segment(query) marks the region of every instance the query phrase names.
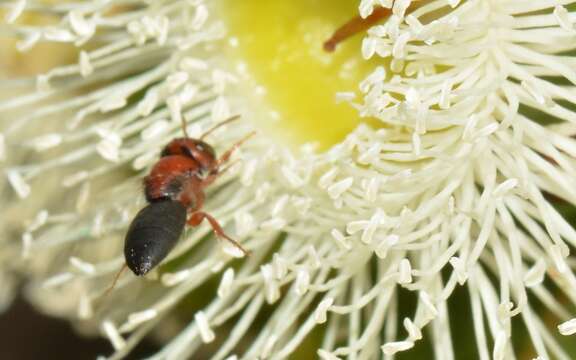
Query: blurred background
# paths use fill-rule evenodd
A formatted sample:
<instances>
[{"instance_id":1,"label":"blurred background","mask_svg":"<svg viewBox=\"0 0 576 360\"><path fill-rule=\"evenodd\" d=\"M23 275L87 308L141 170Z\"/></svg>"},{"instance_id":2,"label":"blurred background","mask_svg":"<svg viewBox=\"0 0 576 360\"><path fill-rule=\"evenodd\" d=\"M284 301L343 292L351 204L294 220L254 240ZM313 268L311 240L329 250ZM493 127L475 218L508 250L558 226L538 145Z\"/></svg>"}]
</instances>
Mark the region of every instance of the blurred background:
<instances>
[{"instance_id":1,"label":"blurred background","mask_svg":"<svg viewBox=\"0 0 576 360\"><path fill-rule=\"evenodd\" d=\"M57 319L40 314L25 301L22 297L18 297L8 311L0 315L0 332L2 339L0 349L0 359L7 360L65 359L96 359L98 355L105 355L112 353L112 348L108 340L103 338L79 336L67 321ZM158 348L151 339L147 339L138 346L128 359L140 359L154 353Z\"/></svg>"}]
</instances>

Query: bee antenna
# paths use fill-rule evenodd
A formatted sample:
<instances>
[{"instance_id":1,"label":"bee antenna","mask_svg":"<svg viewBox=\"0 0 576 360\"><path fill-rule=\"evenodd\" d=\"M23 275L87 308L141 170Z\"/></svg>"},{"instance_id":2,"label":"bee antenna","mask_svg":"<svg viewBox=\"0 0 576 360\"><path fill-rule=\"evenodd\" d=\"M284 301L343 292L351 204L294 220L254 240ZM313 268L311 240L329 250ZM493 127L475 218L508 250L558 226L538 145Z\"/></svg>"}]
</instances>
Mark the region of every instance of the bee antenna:
<instances>
[{"instance_id":1,"label":"bee antenna","mask_svg":"<svg viewBox=\"0 0 576 360\"><path fill-rule=\"evenodd\" d=\"M189 138L189 136L187 130L187 124L185 118L184 120L184 116L182 116L181 120L181 127L185 138Z\"/></svg>"},{"instance_id":2,"label":"bee antenna","mask_svg":"<svg viewBox=\"0 0 576 360\"><path fill-rule=\"evenodd\" d=\"M224 125L232 122L237 120L242 116L239 114L235 115L234 115L222 121L211 128L201 135L200 140L201 140L211 133L215 130Z\"/></svg>"}]
</instances>

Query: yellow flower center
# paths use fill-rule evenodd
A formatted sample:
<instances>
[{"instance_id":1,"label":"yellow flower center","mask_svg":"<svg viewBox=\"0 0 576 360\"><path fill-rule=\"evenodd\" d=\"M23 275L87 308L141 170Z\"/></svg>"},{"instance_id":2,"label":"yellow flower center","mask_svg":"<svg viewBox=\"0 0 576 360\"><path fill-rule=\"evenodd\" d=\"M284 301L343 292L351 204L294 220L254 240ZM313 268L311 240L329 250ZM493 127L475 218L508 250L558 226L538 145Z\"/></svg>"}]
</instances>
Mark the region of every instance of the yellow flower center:
<instances>
[{"instance_id":1,"label":"yellow flower center","mask_svg":"<svg viewBox=\"0 0 576 360\"><path fill-rule=\"evenodd\" d=\"M357 34L338 45L336 51L328 52L323 49L323 43L342 25L358 14L357 2L320 0L312 1L271 1L244 0L224 2L222 12L228 27L230 37L238 40L238 46L231 50L230 57L246 64L246 68L256 84L263 89L262 101L277 114L276 119L262 116L263 127L293 144L316 142L322 150L340 141L361 122L378 123L374 120L361 119L356 111L348 102L336 102L336 93L341 92L357 92L359 82L374 69L374 63L363 60L360 54L362 35Z\"/></svg>"}]
</instances>

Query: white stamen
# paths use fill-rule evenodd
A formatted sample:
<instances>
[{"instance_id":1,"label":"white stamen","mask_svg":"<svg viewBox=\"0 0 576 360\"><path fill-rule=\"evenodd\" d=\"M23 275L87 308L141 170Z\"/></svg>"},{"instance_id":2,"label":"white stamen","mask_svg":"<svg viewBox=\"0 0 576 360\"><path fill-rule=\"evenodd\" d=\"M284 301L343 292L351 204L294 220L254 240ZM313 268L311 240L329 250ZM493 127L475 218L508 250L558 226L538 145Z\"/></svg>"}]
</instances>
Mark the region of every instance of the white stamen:
<instances>
[{"instance_id":1,"label":"white stamen","mask_svg":"<svg viewBox=\"0 0 576 360\"><path fill-rule=\"evenodd\" d=\"M179 88L187 82L189 78L189 74L188 73L183 71L179 71L171 74L167 77L166 81L166 85L168 89L169 92L171 93L178 89Z\"/></svg>"},{"instance_id":2,"label":"white stamen","mask_svg":"<svg viewBox=\"0 0 576 360\"><path fill-rule=\"evenodd\" d=\"M338 198L351 187L354 181L354 177L348 177L333 184L328 187L327 190L328 193L332 199L336 199Z\"/></svg>"},{"instance_id":3,"label":"white stamen","mask_svg":"<svg viewBox=\"0 0 576 360\"><path fill-rule=\"evenodd\" d=\"M297 272L297 276L294 288L295 293L300 296L304 295L307 291L310 284L310 275L308 271L304 269L302 269Z\"/></svg>"},{"instance_id":4,"label":"white stamen","mask_svg":"<svg viewBox=\"0 0 576 360\"><path fill-rule=\"evenodd\" d=\"M571 20L567 9L561 5L556 5L553 13L560 26L565 30L569 32L574 33L576 29L575 29L574 25Z\"/></svg>"},{"instance_id":5,"label":"white stamen","mask_svg":"<svg viewBox=\"0 0 576 360\"><path fill-rule=\"evenodd\" d=\"M468 274L466 270L464 261L457 257L453 257L451 258L450 258L449 262L452 266L454 270L459 284L461 285L465 284L468 278Z\"/></svg>"},{"instance_id":6,"label":"white stamen","mask_svg":"<svg viewBox=\"0 0 576 360\"><path fill-rule=\"evenodd\" d=\"M180 69L189 72L194 72L198 71L207 70L208 68L208 63L205 61L201 59L193 58L189 57L185 57L180 61L179 66Z\"/></svg>"},{"instance_id":7,"label":"white stamen","mask_svg":"<svg viewBox=\"0 0 576 360\"><path fill-rule=\"evenodd\" d=\"M189 103L195 98L199 91L199 88L192 84L189 83L185 84L183 89L179 92L179 99L182 104L186 104Z\"/></svg>"},{"instance_id":8,"label":"white stamen","mask_svg":"<svg viewBox=\"0 0 576 360\"><path fill-rule=\"evenodd\" d=\"M258 165L258 160L256 159L251 159L246 162L243 168L243 171L240 178L241 183L245 186L247 186L251 185Z\"/></svg>"},{"instance_id":9,"label":"white stamen","mask_svg":"<svg viewBox=\"0 0 576 360\"><path fill-rule=\"evenodd\" d=\"M63 186L67 188L75 185L85 180L89 175L90 174L86 171L79 171L71 175L65 177L62 182Z\"/></svg>"},{"instance_id":10,"label":"white stamen","mask_svg":"<svg viewBox=\"0 0 576 360\"><path fill-rule=\"evenodd\" d=\"M377 247L376 246L375 252L378 257L383 259L387 257L388 251L390 248L397 244L399 240L399 236L395 234L390 234L380 242Z\"/></svg>"},{"instance_id":11,"label":"white stamen","mask_svg":"<svg viewBox=\"0 0 576 360\"><path fill-rule=\"evenodd\" d=\"M378 66L370 75L359 84L359 88L363 93L367 93L372 87L374 85L380 83L386 79L386 71L384 67L380 66Z\"/></svg>"},{"instance_id":12,"label":"white stamen","mask_svg":"<svg viewBox=\"0 0 576 360\"><path fill-rule=\"evenodd\" d=\"M297 174L293 168L289 166L282 166L281 170L286 179L293 188L297 188L301 187L304 183L304 182L301 177Z\"/></svg>"},{"instance_id":13,"label":"white stamen","mask_svg":"<svg viewBox=\"0 0 576 360\"><path fill-rule=\"evenodd\" d=\"M214 123L217 123L226 119L230 117L230 111L228 103L223 97L219 97L214 103L212 108L211 111L211 118Z\"/></svg>"},{"instance_id":14,"label":"white stamen","mask_svg":"<svg viewBox=\"0 0 576 360\"><path fill-rule=\"evenodd\" d=\"M384 216L384 214L382 210L381 209L377 209L373 216L371 218L369 222L368 226L365 227L361 236L361 241L366 244L370 244L372 241L374 235Z\"/></svg>"},{"instance_id":15,"label":"white stamen","mask_svg":"<svg viewBox=\"0 0 576 360\"><path fill-rule=\"evenodd\" d=\"M455 200L454 196L450 196L448 203L448 214L453 215L455 212Z\"/></svg>"},{"instance_id":16,"label":"white stamen","mask_svg":"<svg viewBox=\"0 0 576 360\"><path fill-rule=\"evenodd\" d=\"M561 335L567 336L576 334L576 317L572 319L567 321L559 325L558 324L558 329Z\"/></svg>"},{"instance_id":17,"label":"white stamen","mask_svg":"<svg viewBox=\"0 0 576 360\"><path fill-rule=\"evenodd\" d=\"M400 73L403 71L405 63L403 59L395 58L391 61L390 67L391 71L395 73Z\"/></svg>"},{"instance_id":18,"label":"white stamen","mask_svg":"<svg viewBox=\"0 0 576 360\"><path fill-rule=\"evenodd\" d=\"M405 169L395 174L388 178L388 182L394 182L403 180L409 178L412 174L412 169Z\"/></svg>"},{"instance_id":19,"label":"white stamen","mask_svg":"<svg viewBox=\"0 0 576 360\"><path fill-rule=\"evenodd\" d=\"M277 253L273 255L273 261L272 265L274 276L277 280L282 280L287 275L288 271L288 265L285 259L282 257Z\"/></svg>"},{"instance_id":20,"label":"white stamen","mask_svg":"<svg viewBox=\"0 0 576 360\"><path fill-rule=\"evenodd\" d=\"M316 322L316 323L321 324L326 322L327 320L327 312L334 302L334 298L328 297L320 302L314 313L314 318Z\"/></svg>"},{"instance_id":21,"label":"white stamen","mask_svg":"<svg viewBox=\"0 0 576 360\"><path fill-rule=\"evenodd\" d=\"M41 39L42 35L42 33L38 31L32 31L27 34L27 36L22 40L17 42L16 45L17 50L21 52L25 52L29 50L36 45L37 42Z\"/></svg>"},{"instance_id":22,"label":"white stamen","mask_svg":"<svg viewBox=\"0 0 576 360\"><path fill-rule=\"evenodd\" d=\"M145 141L145 140L149 140L155 138L164 133L168 130L169 126L169 124L166 120L162 119L152 123L149 127L145 128L141 133L141 139Z\"/></svg>"},{"instance_id":23,"label":"white stamen","mask_svg":"<svg viewBox=\"0 0 576 360\"><path fill-rule=\"evenodd\" d=\"M497 123L492 123L488 125L479 130L476 134L476 137L479 138L486 137L492 134L498 130L499 126L499 124Z\"/></svg>"},{"instance_id":24,"label":"white stamen","mask_svg":"<svg viewBox=\"0 0 576 360\"><path fill-rule=\"evenodd\" d=\"M112 344L112 345L116 351L120 350L126 346L126 343L124 339L120 334L118 330L114 324L108 320L104 320L101 327L104 333L108 338Z\"/></svg>"},{"instance_id":25,"label":"white stamen","mask_svg":"<svg viewBox=\"0 0 576 360\"><path fill-rule=\"evenodd\" d=\"M208 343L212 342L215 338L215 335L209 325L207 317L203 311L199 311L194 316L196 324L198 327L199 332L203 342Z\"/></svg>"},{"instance_id":26,"label":"white stamen","mask_svg":"<svg viewBox=\"0 0 576 360\"><path fill-rule=\"evenodd\" d=\"M395 59L403 59L405 56L405 48L411 37L411 34L408 32L404 32L398 37L394 43L393 49L392 50L392 54Z\"/></svg>"},{"instance_id":27,"label":"white stamen","mask_svg":"<svg viewBox=\"0 0 576 360\"><path fill-rule=\"evenodd\" d=\"M6 174L9 182L12 187L17 194L21 199L27 198L30 194L31 191L30 187L24 180L20 173L15 170L8 170Z\"/></svg>"},{"instance_id":28,"label":"white stamen","mask_svg":"<svg viewBox=\"0 0 576 360\"><path fill-rule=\"evenodd\" d=\"M45 209L43 209L38 212L36 216L33 220L26 228L28 232L33 232L37 230L45 224L46 224L47 218L48 220L49 212Z\"/></svg>"},{"instance_id":29,"label":"white stamen","mask_svg":"<svg viewBox=\"0 0 576 360\"><path fill-rule=\"evenodd\" d=\"M175 123L180 124L182 123L181 104L178 96L170 96L166 101L170 114L172 122Z\"/></svg>"},{"instance_id":30,"label":"white stamen","mask_svg":"<svg viewBox=\"0 0 576 360\"><path fill-rule=\"evenodd\" d=\"M293 197L291 201L294 207L301 216L306 216L312 205L312 199L307 197Z\"/></svg>"},{"instance_id":31,"label":"white stamen","mask_svg":"<svg viewBox=\"0 0 576 360\"><path fill-rule=\"evenodd\" d=\"M189 278L192 272L188 269L184 269L186 270L182 270L175 273L166 273L162 275L161 280L164 285L168 287L170 287L178 284Z\"/></svg>"},{"instance_id":32,"label":"white stamen","mask_svg":"<svg viewBox=\"0 0 576 360\"><path fill-rule=\"evenodd\" d=\"M412 341L400 341L398 342L391 342L387 343L381 347L381 349L385 355L393 355L397 353L398 352L404 351L410 349L415 345Z\"/></svg>"},{"instance_id":33,"label":"white stamen","mask_svg":"<svg viewBox=\"0 0 576 360\"><path fill-rule=\"evenodd\" d=\"M354 100L356 96L356 94L352 92L337 92L335 95L335 99L336 103L347 102Z\"/></svg>"},{"instance_id":34,"label":"white stamen","mask_svg":"<svg viewBox=\"0 0 576 360\"><path fill-rule=\"evenodd\" d=\"M340 360L342 359L327 351L323 349L318 349L317 352L318 355L321 360Z\"/></svg>"},{"instance_id":35,"label":"white stamen","mask_svg":"<svg viewBox=\"0 0 576 360\"><path fill-rule=\"evenodd\" d=\"M374 177L369 180L365 190L365 198L370 202L375 202L377 198L379 190L380 184L380 179L376 177Z\"/></svg>"},{"instance_id":36,"label":"white stamen","mask_svg":"<svg viewBox=\"0 0 576 360\"><path fill-rule=\"evenodd\" d=\"M278 300L280 293L278 284L274 277L274 270L272 266L268 264L260 266L260 268L264 283L265 287L265 296L268 303L271 304Z\"/></svg>"},{"instance_id":37,"label":"white stamen","mask_svg":"<svg viewBox=\"0 0 576 360\"><path fill-rule=\"evenodd\" d=\"M432 319L436 317L438 315L438 311L432 302L427 292L421 291L419 294L419 299L424 306L424 307L427 312L427 317L428 319Z\"/></svg>"},{"instance_id":38,"label":"white stamen","mask_svg":"<svg viewBox=\"0 0 576 360\"><path fill-rule=\"evenodd\" d=\"M328 171L321 176L318 182L318 185L323 189L325 189L332 184L339 170L337 167L333 167Z\"/></svg>"},{"instance_id":39,"label":"white stamen","mask_svg":"<svg viewBox=\"0 0 576 360\"><path fill-rule=\"evenodd\" d=\"M228 268L224 273L217 291L218 296L221 298L225 297L230 291L231 290L235 275L234 269L232 268Z\"/></svg>"},{"instance_id":40,"label":"white stamen","mask_svg":"<svg viewBox=\"0 0 576 360\"><path fill-rule=\"evenodd\" d=\"M358 162L361 164L371 164L377 160L382 148L382 146L380 143L376 143L374 144L373 144L365 151L358 157Z\"/></svg>"},{"instance_id":41,"label":"white stamen","mask_svg":"<svg viewBox=\"0 0 576 360\"><path fill-rule=\"evenodd\" d=\"M157 105L159 99L158 96L158 92L154 89L149 89L146 93L143 99L138 103L137 108L138 114L141 116L147 116L151 114L154 109Z\"/></svg>"},{"instance_id":42,"label":"white stamen","mask_svg":"<svg viewBox=\"0 0 576 360\"><path fill-rule=\"evenodd\" d=\"M496 360L504 360L506 347L508 341L508 337L505 331L501 330L496 337L493 353L493 359Z\"/></svg>"},{"instance_id":43,"label":"white stamen","mask_svg":"<svg viewBox=\"0 0 576 360\"><path fill-rule=\"evenodd\" d=\"M373 9L375 5L375 1L373 0L362 0L359 6L359 10L360 16L364 19L371 15L373 11Z\"/></svg>"},{"instance_id":44,"label":"white stamen","mask_svg":"<svg viewBox=\"0 0 576 360\"><path fill-rule=\"evenodd\" d=\"M424 27L420 21L412 14L410 14L405 17L405 22L409 25L412 32L414 36L416 36L420 34L424 29Z\"/></svg>"},{"instance_id":45,"label":"white stamen","mask_svg":"<svg viewBox=\"0 0 576 360\"><path fill-rule=\"evenodd\" d=\"M256 191L256 195L255 197L256 203L260 204L265 202L267 199L270 193L271 189L271 185L269 182L265 181L259 185Z\"/></svg>"},{"instance_id":46,"label":"white stamen","mask_svg":"<svg viewBox=\"0 0 576 360\"><path fill-rule=\"evenodd\" d=\"M322 264L322 260L316 249L313 245L309 245L307 248L308 258L310 259L309 264L312 269L316 270L321 268Z\"/></svg>"},{"instance_id":47,"label":"white stamen","mask_svg":"<svg viewBox=\"0 0 576 360\"><path fill-rule=\"evenodd\" d=\"M28 232L24 232L22 235L22 249L21 254L22 258L26 259L30 256L30 252L33 240L33 238L32 234Z\"/></svg>"},{"instance_id":48,"label":"white stamen","mask_svg":"<svg viewBox=\"0 0 576 360\"><path fill-rule=\"evenodd\" d=\"M94 70L92 65L90 61L90 58L87 52L83 51L81 51L79 55L79 60L80 72L83 77L86 77L93 73Z\"/></svg>"},{"instance_id":49,"label":"white stamen","mask_svg":"<svg viewBox=\"0 0 576 360\"><path fill-rule=\"evenodd\" d=\"M345 250L351 250L352 246L343 234L337 229L332 229L331 231L331 235L340 247Z\"/></svg>"},{"instance_id":50,"label":"white stamen","mask_svg":"<svg viewBox=\"0 0 576 360\"><path fill-rule=\"evenodd\" d=\"M80 214L84 213L86 210L89 204L90 196L90 184L89 182L85 182L80 189L80 194L79 192L78 197L76 200L76 211Z\"/></svg>"},{"instance_id":51,"label":"white stamen","mask_svg":"<svg viewBox=\"0 0 576 360\"><path fill-rule=\"evenodd\" d=\"M51 90L50 79L49 75L41 74L36 77L36 86L38 91L43 93L47 92Z\"/></svg>"},{"instance_id":52,"label":"white stamen","mask_svg":"<svg viewBox=\"0 0 576 360\"><path fill-rule=\"evenodd\" d=\"M417 157L421 155L421 150L422 152L421 145L421 139L417 132L414 132L412 135L412 151L415 157L416 156Z\"/></svg>"},{"instance_id":53,"label":"white stamen","mask_svg":"<svg viewBox=\"0 0 576 360\"><path fill-rule=\"evenodd\" d=\"M262 359L266 359L270 357L270 356L273 352L274 346L278 339L277 335L271 334L267 339L262 349L261 356Z\"/></svg>"},{"instance_id":54,"label":"white stamen","mask_svg":"<svg viewBox=\"0 0 576 360\"><path fill-rule=\"evenodd\" d=\"M197 6L195 15L190 25L193 30L199 30L203 27L207 20L209 15L207 7L204 5L200 5L198 6Z\"/></svg>"},{"instance_id":55,"label":"white stamen","mask_svg":"<svg viewBox=\"0 0 576 360\"><path fill-rule=\"evenodd\" d=\"M453 85L450 81L446 80L442 85L441 94L439 102L439 107L442 109L448 109L450 106L450 98L451 90Z\"/></svg>"},{"instance_id":56,"label":"white stamen","mask_svg":"<svg viewBox=\"0 0 576 360\"><path fill-rule=\"evenodd\" d=\"M10 10L5 16L5 20L7 24L11 24L15 22L18 17L22 14L26 6L27 1L25 0L17 0L19 1L15 1Z\"/></svg>"},{"instance_id":57,"label":"white stamen","mask_svg":"<svg viewBox=\"0 0 576 360\"><path fill-rule=\"evenodd\" d=\"M543 283L546 272L546 264L542 259L538 259L534 265L529 270L524 276L523 281L526 287L533 287Z\"/></svg>"},{"instance_id":58,"label":"white stamen","mask_svg":"<svg viewBox=\"0 0 576 360\"><path fill-rule=\"evenodd\" d=\"M79 298L78 313L78 317L85 320L90 319L93 315L94 312L91 300L90 299L87 295L81 295L80 300Z\"/></svg>"},{"instance_id":59,"label":"white stamen","mask_svg":"<svg viewBox=\"0 0 576 360\"><path fill-rule=\"evenodd\" d=\"M127 105L127 100L122 95L118 94L114 94L110 96L101 101L99 109L101 113L106 113L123 108Z\"/></svg>"},{"instance_id":60,"label":"white stamen","mask_svg":"<svg viewBox=\"0 0 576 360\"><path fill-rule=\"evenodd\" d=\"M503 196L513 189L518 185L518 180L516 179L508 179L496 187L493 192L493 196L497 198Z\"/></svg>"},{"instance_id":61,"label":"white stamen","mask_svg":"<svg viewBox=\"0 0 576 360\"><path fill-rule=\"evenodd\" d=\"M420 329L414 323L410 318L406 318L403 320L403 324L405 328L408 333L408 336L411 341L416 341L422 339L422 333Z\"/></svg>"},{"instance_id":62,"label":"white stamen","mask_svg":"<svg viewBox=\"0 0 576 360\"><path fill-rule=\"evenodd\" d=\"M62 140L62 135L54 133L52 134L46 134L35 138L28 142L28 145L34 148L35 151L40 152L44 151L57 146L61 144Z\"/></svg>"},{"instance_id":63,"label":"white stamen","mask_svg":"<svg viewBox=\"0 0 576 360\"><path fill-rule=\"evenodd\" d=\"M148 309L139 312L133 313L128 315L128 319L126 323L120 327L120 332L126 332L131 331L141 324L157 317L159 313L154 309Z\"/></svg>"},{"instance_id":64,"label":"white stamen","mask_svg":"<svg viewBox=\"0 0 576 360\"><path fill-rule=\"evenodd\" d=\"M116 134L110 134L104 138L97 144L96 149L98 153L103 158L109 161L114 162L118 162L120 159L120 154L119 149L122 143L122 138Z\"/></svg>"},{"instance_id":65,"label":"white stamen","mask_svg":"<svg viewBox=\"0 0 576 360\"><path fill-rule=\"evenodd\" d=\"M58 274L51 277L47 279L42 283L41 287L47 289L59 286L69 281L74 278L73 274L69 272L65 272L65 273Z\"/></svg>"},{"instance_id":66,"label":"white stamen","mask_svg":"<svg viewBox=\"0 0 576 360\"><path fill-rule=\"evenodd\" d=\"M276 217L265 221L260 224L260 229L265 230L279 230L283 229L286 225L286 220L280 217Z\"/></svg>"},{"instance_id":67,"label":"white stamen","mask_svg":"<svg viewBox=\"0 0 576 360\"><path fill-rule=\"evenodd\" d=\"M224 253L235 258L241 258L245 257L245 253L235 245L229 242L225 242L222 246L222 249Z\"/></svg>"},{"instance_id":68,"label":"white stamen","mask_svg":"<svg viewBox=\"0 0 576 360\"><path fill-rule=\"evenodd\" d=\"M411 273L412 269L410 261L407 259L402 259L399 264L398 269L399 274L397 283L402 284L408 284L412 282L412 275Z\"/></svg>"},{"instance_id":69,"label":"white stamen","mask_svg":"<svg viewBox=\"0 0 576 360\"><path fill-rule=\"evenodd\" d=\"M465 141L470 141L473 139L474 133L476 129L476 126L479 120L479 117L475 114L474 114L470 116L466 122L462 135L462 139Z\"/></svg>"},{"instance_id":70,"label":"white stamen","mask_svg":"<svg viewBox=\"0 0 576 360\"><path fill-rule=\"evenodd\" d=\"M550 98L544 95L538 90L538 86L525 80L521 81L521 85L538 104L544 106L551 106L553 102Z\"/></svg>"},{"instance_id":71,"label":"white stamen","mask_svg":"<svg viewBox=\"0 0 576 360\"><path fill-rule=\"evenodd\" d=\"M244 212L235 212L234 217L235 220L236 234L241 237L251 232L255 228L255 224L254 217L250 213Z\"/></svg>"},{"instance_id":72,"label":"white stamen","mask_svg":"<svg viewBox=\"0 0 576 360\"><path fill-rule=\"evenodd\" d=\"M216 263L212 265L209 269L212 273L220 273L224 266L225 266L225 262L223 261L217 261Z\"/></svg>"},{"instance_id":73,"label":"white stamen","mask_svg":"<svg viewBox=\"0 0 576 360\"><path fill-rule=\"evenodd\" d=\"M89 275L94 273L95 269L94 265L84 261L76 257L70 257L69 260L70 264L82 272Z\"/></svg>"},{"instance_id":74,"label":"white stamen","mask_svg":"<svg viewBox=\"0 0 576 360\"><path fill-rule=\"evenodd\" d=\"M565 257L564 253L562 249L559 245L556 244L551 246L551 255L554 262L559 273L564 273L569 270L568 269L568 265L566 264Z\"/></svg>"},{"instance_id":75,"label":"white stamen","mask_svg":"<svg viewBox=\"0 0 576 360\"><path fill-rule=\"evenodd\" d=\"M95 26L93 22L87 21L84 15L79 11L71 11L69 14L70 25L72 29L78 36L83 37L88 37L92 35L95 31Z\"/></svg>"}]
</instances>

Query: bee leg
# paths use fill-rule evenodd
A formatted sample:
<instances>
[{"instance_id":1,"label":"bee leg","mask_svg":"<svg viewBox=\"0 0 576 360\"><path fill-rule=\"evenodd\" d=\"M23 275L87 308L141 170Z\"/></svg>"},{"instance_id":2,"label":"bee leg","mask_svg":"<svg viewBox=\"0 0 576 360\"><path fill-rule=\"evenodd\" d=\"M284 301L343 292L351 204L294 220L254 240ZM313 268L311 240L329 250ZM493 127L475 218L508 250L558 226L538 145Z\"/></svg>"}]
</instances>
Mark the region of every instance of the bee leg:
<instances>
[{"instance_id":1,"label":"bee leg","mask_svg":"<svg viewBox=\"0 0 576 360\"><path fill-rule=\"evenodd\" d=\"M215 234L219 238L225 239L231 243L240 250L247 256L250 255L250 252L246 250L235 240L226 235L224 231L220 225L217 220L210 215L204 212L198 211L192 213L188 219L187 223L191 226L197 226L201 224L204 219L207 219Z\"/></svg>"}]
</instances>

